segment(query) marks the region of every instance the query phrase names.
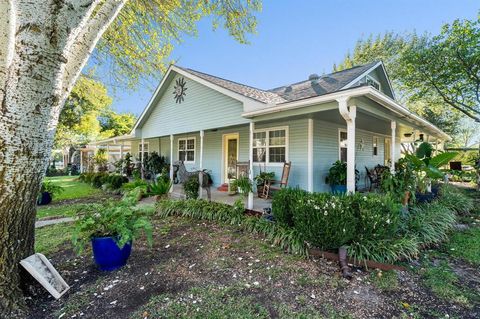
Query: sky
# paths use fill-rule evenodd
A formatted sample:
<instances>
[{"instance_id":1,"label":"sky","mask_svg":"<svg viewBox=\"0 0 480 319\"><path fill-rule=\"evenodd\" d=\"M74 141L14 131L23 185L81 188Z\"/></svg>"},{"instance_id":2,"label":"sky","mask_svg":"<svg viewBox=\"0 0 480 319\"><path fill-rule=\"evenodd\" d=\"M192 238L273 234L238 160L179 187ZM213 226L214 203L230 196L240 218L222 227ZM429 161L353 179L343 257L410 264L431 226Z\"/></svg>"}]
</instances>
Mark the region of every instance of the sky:
<instances>
[{"instance_id":1,"label":"sky","mask_svg":"<svg viewBox=\"0 0 480 319\"><path fill-rule=\"evenodd\" d=\"M316 73L321 74L331 72L333 64L341 62L347 52L352 51L357 40L368 35L382 33L389 31L400 33L415 31L419 33L428 32L436 35L444 23L448 23L456 19L475 19L480 9L480 1L474 0L349 0L263 0L263 10L257 15L258 23L257 34L249 36L250 45L239 44L222 29L212 30L210 20L202 20L198 25L198 37L184 37L183 42L177 45L171 57L181 66L190 68L263 89L268 89L307 79L309 74ZM109 90L114 98L112 107L119 112L130 112L139 115L147 104L152 94L151 88L139 87L135 91Z\"/></svg>"}]
</instances>

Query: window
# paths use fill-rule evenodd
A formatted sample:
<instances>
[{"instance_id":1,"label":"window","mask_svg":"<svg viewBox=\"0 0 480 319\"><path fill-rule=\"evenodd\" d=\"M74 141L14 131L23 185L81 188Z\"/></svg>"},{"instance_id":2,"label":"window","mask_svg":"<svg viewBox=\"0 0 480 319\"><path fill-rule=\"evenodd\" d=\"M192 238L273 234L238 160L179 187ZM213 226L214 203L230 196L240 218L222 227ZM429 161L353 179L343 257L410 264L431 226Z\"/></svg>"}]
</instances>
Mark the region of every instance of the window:
<instances>
[{"instance_id":1,"label":"window","mask_svg":"<svg viewBox=\"0 0 480 319\"><path fill-rule=\"evenodd\" d=\"M256 163L264 163L268 164L273 163L282 163L287 162L288 128L270 128L272 129L258 130L253 133L253 161Z\"/></svg>"},{"instance_id":2,"label":"window","mask_svg":"<svg viewBox=\"0 0 480 319\"><path fill-rule=\"evenodd\" d=\"M347 136L347 132L344 130L339 130L339 160L343 162L347 162L347 141L348 143Z\"/></svg>"},{"instance_id":3,"label":"window","mask_svg":"<svg viewBox=\"0 0 480 319\"><path fill-rule=\"evenodd\" d=\"M366 78L366 84L371 86L378 90L380 90L381 86L379 82L370 76L367 75Z\"/></svg>"},{"instance_id":4,"label":"window","mask_svg":"<svg viewBox=\"0 0 480 319\"><path fill-rule=\"evenodd\" d=\"M147 158L148 157L149 149L149 143L144 141L143 146L141 142L140 141L138 148L138 153L139 159L143 159L142 158L142 152L144 153L143 156L144 156L143 158Z\"/></svg>"},{"instance_id":5,"label":"window","mask_svg":"<svg viewBox=\"0 0 480 319\"><path fill-rule=\"evenodd\" d=\"M178 160L188 163L194 163L195 161L195 137L191 137L187 138L182 138L178 139Z\"/></svg>"},{"instance_id":6,"label":"window","mask_svg":"<svg viewBox=\"0 0 480 319\"><path fill-rule=\"evenodd\" d=\"M377 156L378 154L378 137L374 136L373 139L373 156Z\"/></svg>"},{"instance_id":7,"label":"window","mask_svg":"<svg viewBox=\"0 0 480 319\"><path fill-rule=\"evenodd\" d=\"M388 166L390 164L391 160L391 140L387 138L385 139L384 152L384 165Z\"/></svg>"}]
</instances>

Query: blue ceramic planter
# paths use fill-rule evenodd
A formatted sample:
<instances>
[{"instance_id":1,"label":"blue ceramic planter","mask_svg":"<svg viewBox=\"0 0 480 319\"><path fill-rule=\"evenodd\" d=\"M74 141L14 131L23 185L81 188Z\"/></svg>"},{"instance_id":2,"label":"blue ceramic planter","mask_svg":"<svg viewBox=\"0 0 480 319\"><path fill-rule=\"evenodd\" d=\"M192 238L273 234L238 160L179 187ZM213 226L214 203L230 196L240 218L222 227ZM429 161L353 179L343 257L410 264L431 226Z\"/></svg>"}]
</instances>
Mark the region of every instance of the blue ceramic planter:
<instances>
[{"instance_id":1,"label":"blue ceramic planter","mask_svg":"<svg viewBox=\"0 0 480 319\"><path fill-rule=\"evenodd\" d=\"M331 185L331 190L333 194L345 194L347 192L347 188L346 185Z\"/></svg>"},{"instance_id":2,"label":"blue ceramic planter","mask_svg":"<svg viewBox=\"0 0 480 319\"><path fill-rule=\"evenodd\" d=\"M48 192L42 192L42 193L37 199L37 205L46 205L52 202L52 197L50 193Z\"/></svg>"},{"instance_id":3,"label":"blue ceramic planter","mask_svg":"<svg viewBox=\"0 0 480 319\"><path fill-rule=\"evenodd\" d=\"M121 248L119 248L115 240L115 237L97 237L91 239L93 252L95 262L100 270L109 271L115 270L125 265L130 255L131 251L132 243L131 241L127 243Z\"/></svg>"}]
</instances>

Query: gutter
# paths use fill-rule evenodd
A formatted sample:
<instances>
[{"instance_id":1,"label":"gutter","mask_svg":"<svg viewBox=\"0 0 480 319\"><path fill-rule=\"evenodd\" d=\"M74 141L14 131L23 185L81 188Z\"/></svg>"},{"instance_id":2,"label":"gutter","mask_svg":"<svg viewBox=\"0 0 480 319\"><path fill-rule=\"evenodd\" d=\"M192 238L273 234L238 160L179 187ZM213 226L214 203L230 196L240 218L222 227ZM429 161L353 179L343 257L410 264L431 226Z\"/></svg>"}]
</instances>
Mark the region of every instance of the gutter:
<instances>
[{"instance_id":1,"label":"gutter","mask_svg":"<svg viewBox=\"0 0 480 319\"><path fill-rule=\"evenodd\" d=\"M297 109L312 105L330 102L337 102L338 99L346 99L364 96L380 104L386 108L398 114L420 123L420 127L425 127L437 133L446 139L450 141L452 138L447 134L431 123L420 117L384 94L369 86L362 86L360 87L352 88L312 98L274 105L274 106L255 111L245 112L241 115L246 118L253 118L258 116L272 114L285 111Z\"/></svg>"}]
</instances>

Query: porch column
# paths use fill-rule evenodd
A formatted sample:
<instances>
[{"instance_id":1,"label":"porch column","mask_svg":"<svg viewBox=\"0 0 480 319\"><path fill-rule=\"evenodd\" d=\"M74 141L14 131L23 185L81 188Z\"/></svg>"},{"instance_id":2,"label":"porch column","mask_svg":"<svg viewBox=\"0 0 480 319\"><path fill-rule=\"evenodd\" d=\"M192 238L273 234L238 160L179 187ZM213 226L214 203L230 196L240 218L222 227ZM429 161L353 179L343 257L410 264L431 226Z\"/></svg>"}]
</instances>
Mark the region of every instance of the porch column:
<instances>
[{"instance_id":1,"label":"porch column","mask_svg":"<svg viewBox=\"0 0 480 319\"><path fill-rule=\"evenodd\" d=\"M342 116L345 120L347 125L347 193L355 193L355 127L356 109L356 105L348 106L348 102L349 98L345 97L337 100L339 104L339 110Z\"/></svg>"},{"instance_id":2,"label":"porch column","mask_svg":"<svg viewBox=\"0 0 480 319\"><path fill-rule=\"evenodd\" d=\"M123 144L124 146L123 141L120 145L120 152L121 168L121 173L123 176L124 168L123 153Z\"/></svg>"},{"instance_id":3,"label":"porch column","mask_svg":"<svg viewBox=\"0 0 480 319\"><path fill-rule=\"evenodd\" d=\"M391 165L390 170L393 175L395 172L395 160L396 148L395 150L396 142L396 121L391 121Z\"/></svg>"},{"instance_id":4,"label":"porch column","mask_svg":"<svg viewBox=\"0 0 480 319\"><path fill-rule=\"evenodd\" d=\"M83 152L81 147L80 150L80 173L83 173Z\"/></svg>"},{"instance_id":5,"label":"porch column","mask_svg":"<svg viewBox=\"0 0 480 319\"><path fill-rule=\"evenodd\" d=\"M307 189L309 192L313 192L313 119L309 118L308 120L307 141Z\"/></svg>"},{"instance_id":6,"label":"porch column","mask_svg":"<svg viewBox=\"0 0 480 319\"><path fill-rule=\"evenodd\" d=\"M170 180L172 181L170 191L171 194L173 191L173 177L174 173L173 166L173 145L174 139L173 135L170 135Z\"/></svg>"},{"instance_id":7,"label":"porch column","mask_svg":"<svg viewBox=\"0 0 480 319\"><path fill-rule=\"evenodd\" d=\"M249 176L250 182L254 183L253 182L253 142L254 122L252 121L250 122L249 133ZM253 203L254 201L253 196L253 192L249 192L248 196L247 209L253 209Z\"/></svg>"},{"instance_id":8,"label":"porch column","mask_svg":"<svg viewBox=\"0 0 480 319\"><path fill-rule=\"evenodd\" d=\"M201 130L200 133L200 150L199 167L200 171L203 171L204 167L203 166L203 158L204 140L204 130ZM199 175L199 181L200 185L199 192L199 197L202 198L203 196L203 190L202 186L203 182L203 175L201 172Z\"/></svg>"},{"instance_id":9,"label":"porch column","mask_svg":"<svg viewBox=\"0 0 480 319\"><path fill-rule=\"evenodd\" d=\"M108 142L107 141L106 149L107 165L106 163L107 168L107 172L110 172L110 168L109 161L110 150Z\"/></svg>"},{"instance_id":10,"label":"porch column","mask_svg":"<svg viewBox=\"0 0 480 319\"><path fill-rule=\"evenodd\" d=\"M141 149L140 147L141 151L141 178L144 179L144 144L145 146L144 142L144 138L142 136L141 143Z\"/></svg>"}]
</instances>

